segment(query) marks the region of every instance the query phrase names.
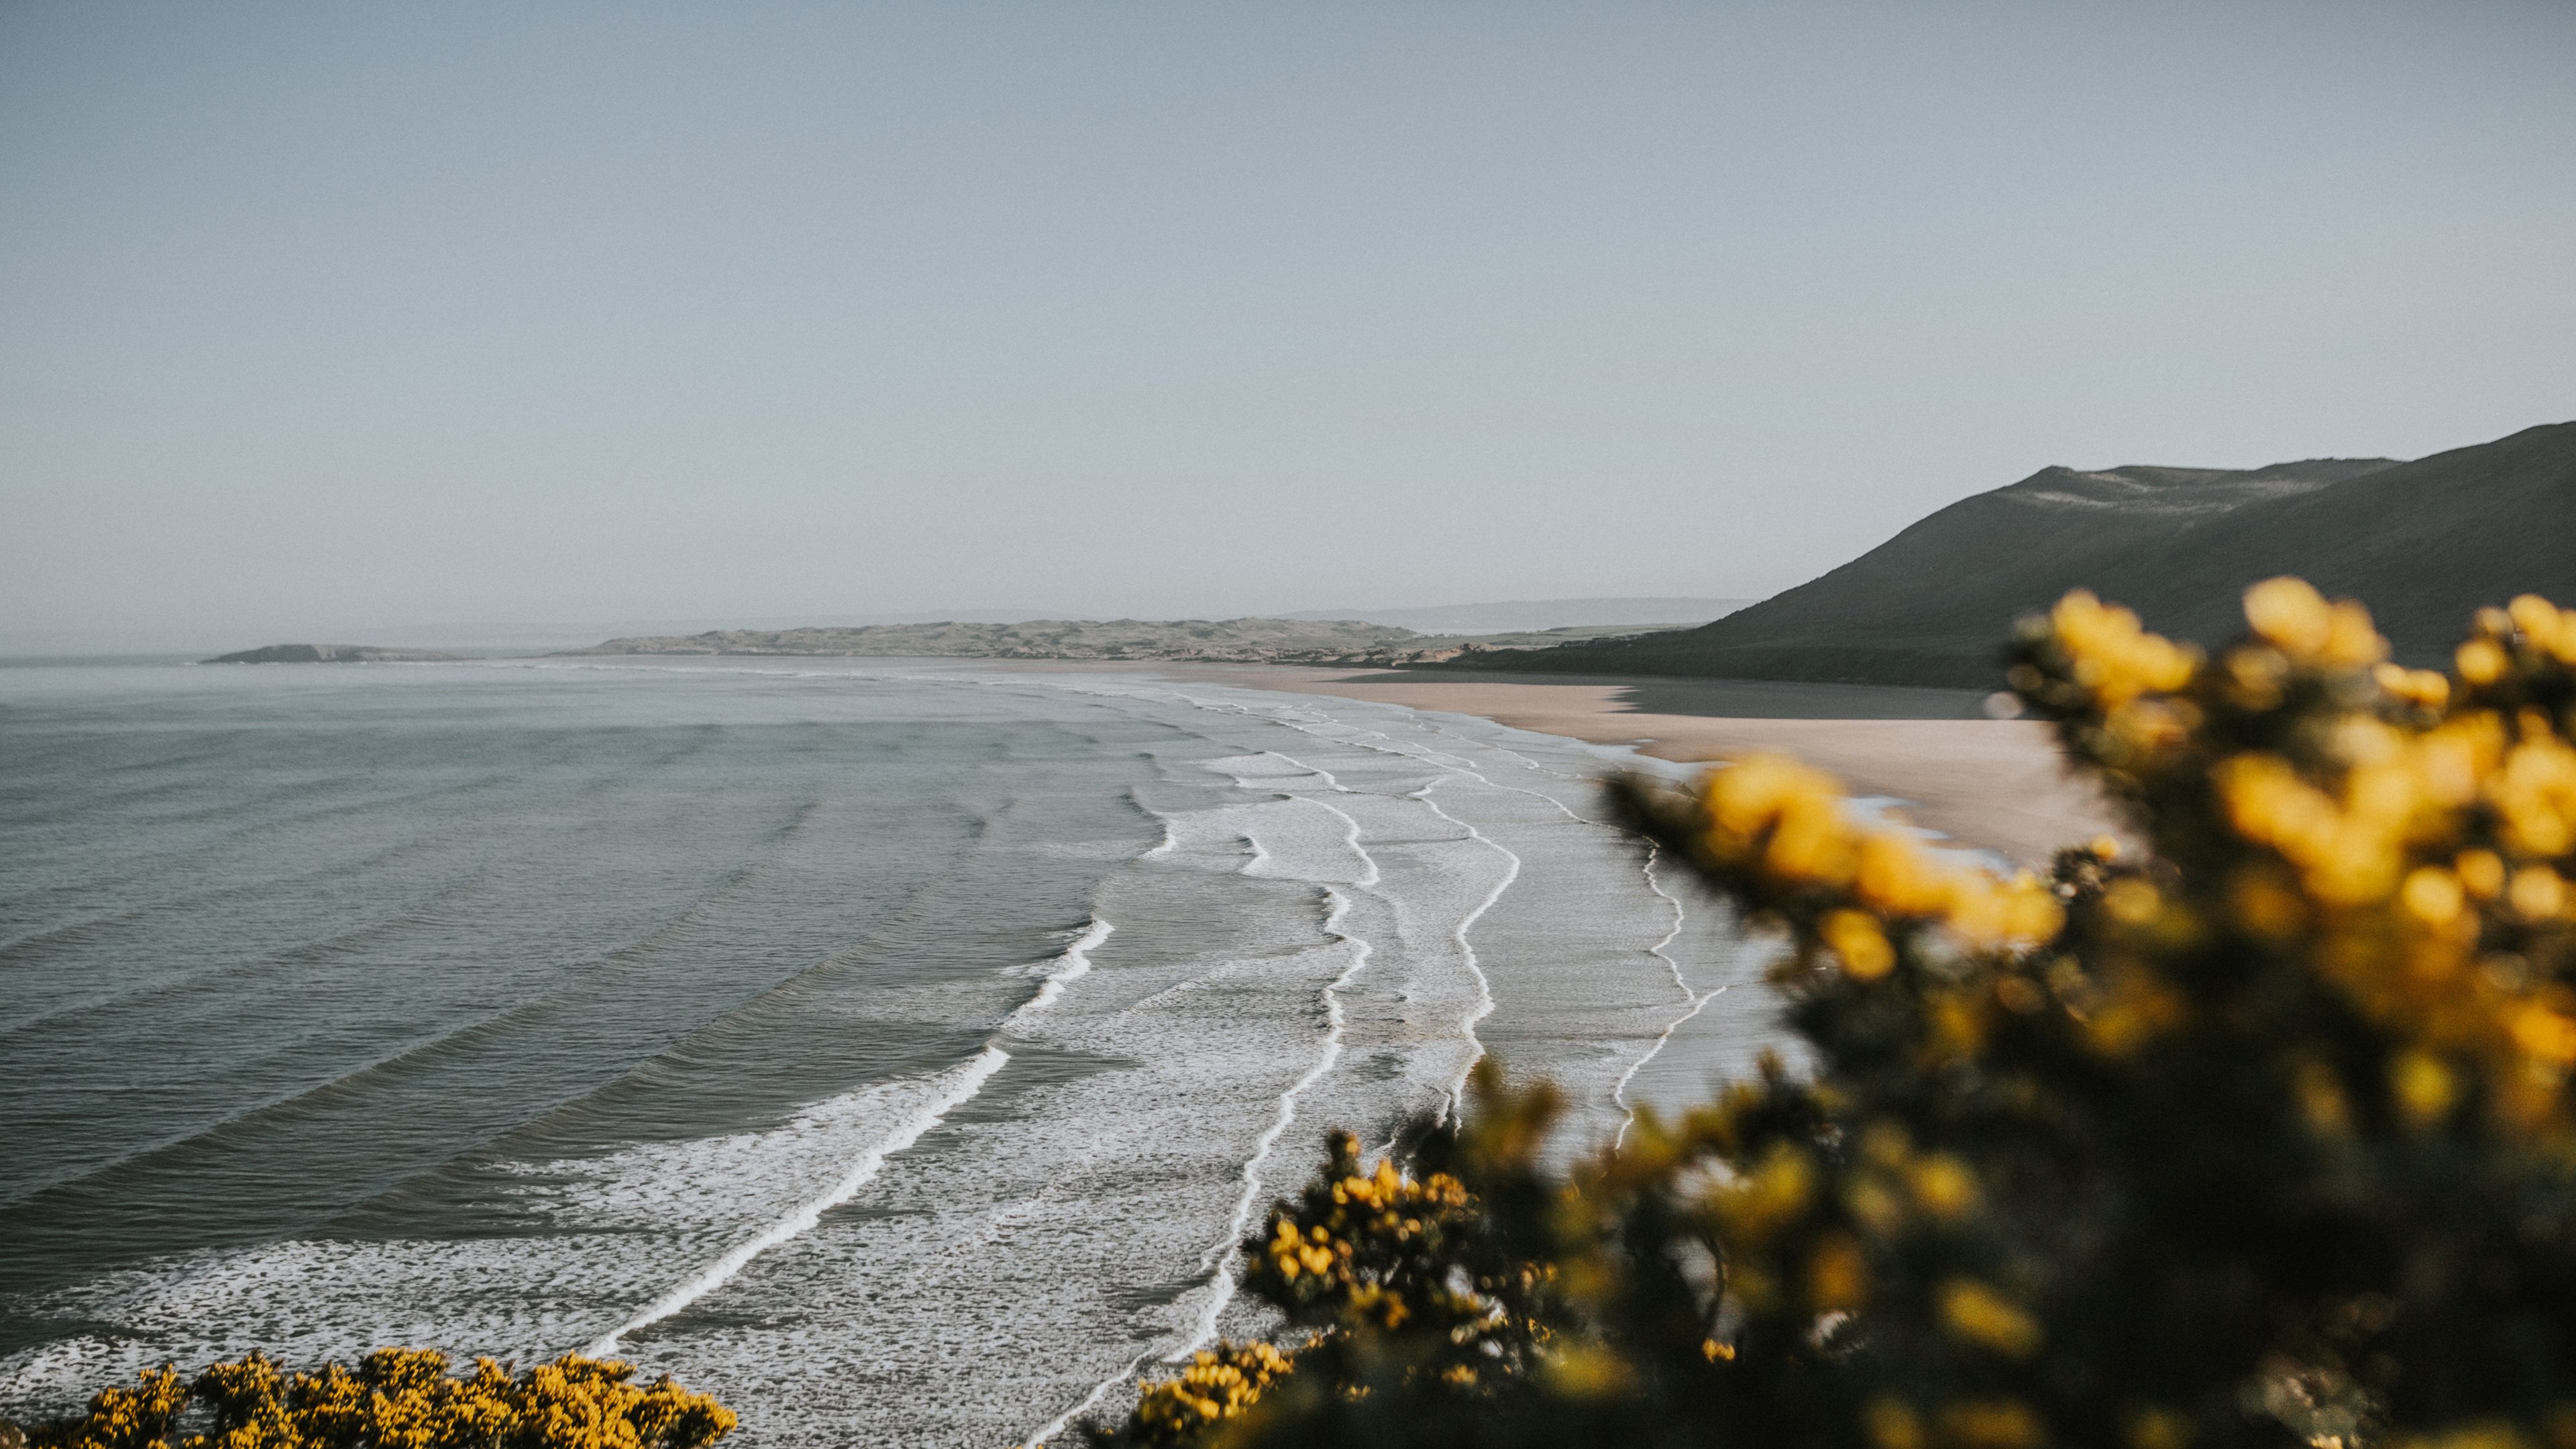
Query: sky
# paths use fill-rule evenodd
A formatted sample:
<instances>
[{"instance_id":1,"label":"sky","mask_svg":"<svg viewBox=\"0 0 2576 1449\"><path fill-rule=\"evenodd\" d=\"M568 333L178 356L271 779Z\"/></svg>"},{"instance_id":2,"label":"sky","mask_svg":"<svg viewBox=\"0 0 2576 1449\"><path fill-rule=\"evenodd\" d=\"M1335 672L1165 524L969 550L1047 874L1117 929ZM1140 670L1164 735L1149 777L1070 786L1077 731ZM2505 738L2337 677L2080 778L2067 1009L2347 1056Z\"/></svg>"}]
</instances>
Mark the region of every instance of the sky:
<instances>
[{"instance_id":1,"label":"sky","mask_svg":"<svg viewBox=\"0 0 2576 1449\"><path fill-rule=\"evenodd\" d=\"M0 3L0 642L181 635L231 645L473 621L779 620L957 609L1166 618L1584 595L1763 596L1845 561L1937 507L2054 464L2247 466L2309 456L2421 456L2576 413L2576 4L2551 3L1541 4L714 3L298 4Z\"/></svg>"}]
</instances>

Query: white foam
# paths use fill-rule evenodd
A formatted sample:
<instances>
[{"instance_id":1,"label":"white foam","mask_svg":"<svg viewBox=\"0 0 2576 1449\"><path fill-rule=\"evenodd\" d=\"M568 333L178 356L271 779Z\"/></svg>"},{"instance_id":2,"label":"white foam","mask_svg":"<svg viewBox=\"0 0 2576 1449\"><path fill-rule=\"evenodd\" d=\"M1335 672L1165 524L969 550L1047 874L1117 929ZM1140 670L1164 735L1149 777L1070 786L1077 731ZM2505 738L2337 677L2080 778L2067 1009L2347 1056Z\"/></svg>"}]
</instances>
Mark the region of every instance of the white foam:
<instances>
[{"instance_id":1,"label":"white foam","mask_svg":"<svg viewBox=\"0 0 2576 1449\"><path fill-rule=\"evenodd\" d=\"M1284 796L1268 801L1165 814L1163 819L1174 850L1214 850L1237 844L1249 847L1250 858L1240 865L1239 873L1256 878L1356 886L1374 868L1348 829L1348 817L1301 796Z\"/></svg>"},{"instance_id":2,"label":"white foam","mask_svg":"<svg viewBox=\"0 0 2576 1449\"><path fill-rule=\"evenodd\" d=\"M761 1253L815 1226L824 1211L847 1201L882 1168L888 1157L909 1147L956 1106L973 1097L1010 1058L1001 1048L989 1045L976 1057L931 1079L937 1086L928 1099L897 1121L883 1139L859 1155L837 1183L729 1251L653 1301L610 1332L592 1341L582 1352L596 1358L613 1354L623 1336L677 1313L724 1284Z\"/></svg>"},{"instance_id":3,"label":"white foam","mask_svg":"<svg viewBox=\"0 0 2576 1449\"><path fill-rule=\"evenodd\" d=\"M1451 717L1373 706L1386 725L1380 729L1347 722L1321 708L1264 709L1242 706L1321 740L1424 763L1438 773L1419 793L1427 799L1431 788L1470 785L1542 802L1561 823L1583 829L1621 856L1635 849L1632 837L1619 827L1577 812L1557 790L1504 783L1495 776L1509 767L1598 791L1588 774L1553 770L1482 735L1527 737L1535 748L1566 748L1565 743L1462 716ZM1678 1017L1655 1012L1637 1035L1640 1047L1621 1063L1615 1050L1531 1060L1522 1041L1515 1067L1557 1077L1574 1093L1579 1118L1604 1115L1603 1132L1622 1137L1633 1114L1625 1097L1629 1084L1646 1064L1662 1054L1681 1029L1704 1010L1723 985L1704 992L1690 986L1670 951L1682 928L1678 914L1660 940L1639 949L1656 967L1655 975L1676 982L1684 1001ZM1596 1030L1610 1027L1610 1019L1652 1010L1642 1000L1621 1007L1614 990L1574 1011L1601 1019ZM1467 1023L1469 1035L1496 1007L1487 968L1464 939L1463 928L1458 943L1474 961L1484 1005ZM1647 868L1635 876L1667 911L1681 909ZM1570 1130L1561 1134L1552 1155L1567 1157L1589 1142L1588 1134ZM1505 846L1488 827L1477 834L1525 860L1531 842ZM1594 758L1623 757L1631 753L1579 747ZM1587 1034L1571 1017L1564 1025L1569 1038ZM1595 1114L1589 1106L1595 1091L1605 1112ZM1549 1008L1562 1011L1575 1003L1554 1001ZM1214 701L1195 700L1206 707L1228 708ZM1500 757L1490 763L1479 759L1480 753ZM1477 914L1500 899L1499 891Z\"/></svg>"},{"instance_id":4,"label":"white foam","mask_svg":"<svg viewBox=\"0 0 2576 1449\"><path fill-rule=\"evenodd\" d=\"M1366 942L1346 935L1350 962L1320 993L1326 1009L1327 1030L1314 1064L1278 1097L1271 1125L1258 1138L1240 1173L1241 1188L1228 1221L1201 1259L1201 1270L1213 1276L1193 1326L1181 1344L1162 1356L1176 1362L1210 1344L1218 1335L1220 1318L1235 1296L1240 1276L1233 1254L1260 1203L1264 1182L1263 1172L1277 1144L1296 1120L1299 1099L1338 1064L1342 1054L1342 1034L1345 1024L1340 994L1367 965L1370 953ZM1080 1400L1028 1436L1025 1442L1034 1449L1060 1434L1077 1419L1093 1411L1111 1393L1123 1387L1154 1352L1150 1346L1127 1361L1118 1372L1102 1379ZM1335 932L1350 906L1347 898L1333 892L1334 907L1326 926Z\"/></svg>"},{"instance_id":5,"label":"white foam","mask_svg":"<svg viewBox=\"0 0 2576 1449\"><path fill-rule=\"evenodd\" d=\"M582 1350L595 1357L613 1353L623 1336L676 1314L729 1281L756 1256L815 1226L824 1212L847 1201L882 1169L888 1158L908 1148L956 1107L973 1098L1011 1056L999 1045L988 1043L976 1057L931 1077L909 1092L906 1084L875 1084L803 1113L785 1128L757 1134L737 1134L734 1141L751 1150L785 1135L803 1135L836 1117L847 1118L858 1103L882 1109L891 1097L900 1103L897 1113L859 1152L839 1179L660 1296ZM1092 970L1091 952L1104 943L1116 928L1096 914L1079 937L1045 964L1040 992L1003 1020L1005 1030L1060 1001L1070 983ZM708 1155L703 1142L694 1155Z\"/></svg>"},{"instance_id":6,"label":"white foam","mask_svg":"<svg viewBox=\"0 0 2576 1449\"><path fill-rule=\"evenodd\" d=\"M1326 1032L1315 1063L1278 1098L1274 1120L1258 1139L1240 1174L1243 1186L1225 1230L1219 1234L1202 1262L1218 1274L1214 1291L1209 1294L1190 1339L1170 1356L1178 1360L1216 1338L1218 1319L1233 1295L1238 1278L1232 1251L1247 1230L1264 1186L1263 1171L1276 1145L1296 1119L1298 1103L1305 1093L1337 1065L1342 1055L1346 1019L1341 994L1366 967L1372 955L1367 941L1343 933L1339 927L1350 912L1350 899L1338 892L1331 892L1333 904L1325 928L1351 945L1350 964L1321 990L1326 1013Z\"/></svg>"},{"instance_id":7,"label":"white foam","mask_svg":"<svg viewBox=\"0 0 2576 1449\"><path fill-rule=\"evenodd\" d=\"M1721 985L1702 992L1692 987L1669 949L1685 927L1686 913L1681 901L1664 888L1655 875L1654 865L1660 858L1660 846L1650 841L1641 871L1649 887L1669 904L1672 914L1672 926L1650 951L1665 961L1671 971L1673 983L1685 1002L1685 1009L1664 1028L1651 1047L1631 1064L1613 1086L1613 1101L1624 1113L1613 1144L1622 1145L1635 1119L1635 1109L1625 1096L1629 1085L1639 1073L1665 1049L1677 1031L1698 1015L1713 999L1727 989Z\"/></svg>"},{"instance_id":8,"label":"white foam","mask_svg":"<svg viewBox=\"0 0 2576 1449\"><path fill-rule=\"evenodd\" d=\"M1006 1027L1027 1015L1043 1010L1061 998L1070 983L1088 973L1092 967L1089 953L1105 942L1115 929L1111 923L1095 916L1081 936L1057 957L1048 961L1039 993L1005 1020Z\"/></svg>"},{"instance_id":9,"label":"white foam","mask_svg":"<svg viewBox=\"0 0 2576 1449\"><path fill-rule=\"evenodd\" d=\"M1457 1108L1468 1074L1484 1054L1484 1047L1475 1030L1476 1025L1495 1010L1496 1002L1491 981L1482 968L1467 932L1494 904L1519 876L1522 857L1496 842L1475 827L1442 809L1430 796L1438 782L1415 793L1437 813L1464 828L1470 836L1502 856L1507 864L1505 874L1457 925L1453 933L1467 967L1478 987L1478 1003L1460 1024L1473 1050L1450 1093L1452 1110Z\"/></svg>"}]
</instances>

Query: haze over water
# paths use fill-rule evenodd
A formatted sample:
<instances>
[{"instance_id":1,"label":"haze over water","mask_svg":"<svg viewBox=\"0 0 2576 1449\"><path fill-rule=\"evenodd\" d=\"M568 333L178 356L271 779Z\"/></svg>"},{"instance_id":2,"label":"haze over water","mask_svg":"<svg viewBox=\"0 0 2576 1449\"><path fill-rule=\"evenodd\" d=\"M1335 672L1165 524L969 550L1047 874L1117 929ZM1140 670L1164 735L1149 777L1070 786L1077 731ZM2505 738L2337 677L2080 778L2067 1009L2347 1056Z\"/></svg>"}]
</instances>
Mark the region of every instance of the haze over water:
<instances>
[{"instance_id":1,"label":"haze over water","mask_svg":"<svg viewBox=\"0 0 2576 1449\"><path fill-rule=\"evenodd\" d=\"M1335 1125L1384 1141L1408 1114L1445 1107L1480 1050L1570 1088L1579 1139L1613 1133L1635 1101L1691 1102L1765 1040L1774 1007L1729 925L1596 818L1601 750L1453 716L1113 673L1033 674L874 663L816 668L493 665L221 669L53 667L0 670L0 1047L0 1410L57 1411L134 1367L265 1349L298 1362L400 1343L519 1358L612 1348L742 1409L746 1444L1007 1444L1113 1396L1136 1362L1257 1325L1230 1295L1226 1250L1268 1202L1302 1182Z\"/></svg>"}]
</instances>

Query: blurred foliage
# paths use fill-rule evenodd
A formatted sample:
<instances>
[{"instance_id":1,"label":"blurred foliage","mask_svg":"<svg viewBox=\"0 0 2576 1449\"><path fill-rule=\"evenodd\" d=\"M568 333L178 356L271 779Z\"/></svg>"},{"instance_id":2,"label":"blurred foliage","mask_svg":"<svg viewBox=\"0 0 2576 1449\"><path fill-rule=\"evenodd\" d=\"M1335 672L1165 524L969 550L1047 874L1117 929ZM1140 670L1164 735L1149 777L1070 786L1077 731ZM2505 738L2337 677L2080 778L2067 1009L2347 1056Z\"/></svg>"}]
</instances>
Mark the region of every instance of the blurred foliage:
<instances>
[{"instance_id":1,"label":"blurred foliage","mask_svg":"<svg viewBox=\"0 0 2576 1449\"><path fill-rule=\"evenodd\" d=\"M635 1370L627 1363L569 1355L516 1376L491 1359L477 1359L471 1375L451 1378L444 1354L388 1348L366 1356L354 1371L334 1363L315 1373L288 1373L260 1354L213 1366L191 1381L169 1367L145 1373L135 1387L108 1389L94 1398L87 1416L34 1426L25 1437L38 1449L467 1449L696 1449L732 1431L736 1416L707 1396L690 1393L667 1378L641 1388L628 1382Z\"/></svg>"},{"instance_id":2,"label":"blurred foliage","mask_svg":"<svg viewBox=\"0 0 2576 1449\"><path fill-rule=\"evenodd\" d=\"M1225 1344L1144 1391L1130 1420L1089 1430L1098 1445L1793 1445L1818 1449L2231 1449L2254 1446L2576 1449L2576 888L2576 616L2530 596L2479 615L2449 674L2396 667L2362 608L2279 578L2247 592L2248 635L2213 656L2144 632L2134 614L2077 592L2022 628L2008 655L2011 689L2125 817L2134 850L2105 839L2061 853L2047 879L1975 870L1851 809L1829 778L1777 756L1736 761L1683 790L1633 778L1613 787L1626 818L1789 945L1774 978L1817 1065L1804 1077L1776 1063L1675 1122L1641 1111L1624 1144L1555 1177L1538 1166L1556 1099L1481 1068L1465 1122L1372 1166L1344 1136L1323 1174L1244 1243L1244 1287L1284 1318L1279 1349Z\"/></svg>"}]
</instances>

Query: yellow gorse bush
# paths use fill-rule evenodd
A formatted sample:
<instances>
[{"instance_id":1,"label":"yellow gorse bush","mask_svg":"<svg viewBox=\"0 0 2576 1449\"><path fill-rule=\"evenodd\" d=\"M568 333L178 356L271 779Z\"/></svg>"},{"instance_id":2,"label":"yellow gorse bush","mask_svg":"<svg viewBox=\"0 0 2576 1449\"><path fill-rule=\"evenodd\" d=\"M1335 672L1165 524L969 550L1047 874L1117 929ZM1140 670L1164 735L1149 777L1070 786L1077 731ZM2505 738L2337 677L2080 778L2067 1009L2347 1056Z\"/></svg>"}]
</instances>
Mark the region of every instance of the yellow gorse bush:
<instances>
[{"instance_id":1,"label":"yellow gorse bush","mask_svg":"<svg viewBox=\"0 0 2576 1449\"><path fill-rule=\"evenodd\" d=\"M1275 1381L1292 1371L1291 1359L1272 1345L1258 1341L1246 1344L1222 1342L1213 1349L1197 1351L1177 1374L1145 1384L1131 1419L1130 1442L1151 1445L1188 1443L1203 1429L1245 1413Z\"/></svg>"},{"instance_id":2,"label":"yellow gorse bush","mask_svg":"<svg viewBox=\"0 0 2576 1449\"><path fill-rule=\"evenodd\" d=\"M260 1354L210 1367L191 1382L169 1367L146 1373L136 1387L110 1389L95 1397L87 1416L38 1427L29 1438L41 1449L434 1449L697 1449L734 1429L735 1415L708 1396L690 1393L667 1378L638 1387L628 1363L569 1355L516 1376L490 1358L477 1359L470 1375L450 1376L444 1354L388 1348L368 1355L354 1370L334 1363L314 1373L290 1373Z\"/></svg>"},{"instance_id":3,"label":"yellow gorse bush","mask_svg":"<svg viewBox=\"0 0 2576 1449\"><path fill-rule=\"evenodd\" d=\"M2252 636L2203 669L2096 701L2069 720L2069 743L2130 800L2201 804L2224 826L2215 839L2159 840L2170 859L2224 853L2228 868L2193 898L2154 901L2139 926L2166 933L2220 931L2299 958L2379 1028L2399 1038L2397 1105L2416 1120L2447 1112L2474 1075L2487 1109L2519 1131L2567 1133L2566 1075L2576 1063L2576 990L2534 962L2562 957L2575 900L2564 886L2567 857L2576 846L2576 761L2561 700L2547 698L2576 659L2576 617L2532 595L2479 615L2476 635L2458 650L2458 681L2393 665L2359 604L2330 604L2299 579L2272 579L2247 593ZM2101 617L2126 614L2074 595L2055 610L2052 638L2074 677L2109 676L2138 651ZM2157 820L2200 832L2200 813L2167 807ZM2265 732L2224 726L2288 716L2297 728ZM2294 709L2293 692L2315 697Z\"/></svg>"},{"instance_id":4,"label":"yellow gorse bush","mask_svg":"<svg viewBox=\"0 0 2576 1449\"><path fill-rule=\"evenodd\" d=\"M2006 880L1984 870L1940 861L1899 825L1867 825L1854 816L1833 778L1782 756L1757 755L1706 776L1699 804L1708 824L1695 843L1705 860L1721 868L1757 875L1784 905L1802 895L1834 904L1819 915L1817 940L1856 975L1872 979L1893 964L1886 933L1937 925L1968 947L2029 947L2052 937L2062 923L2061 904L2046 885L2028 872Z\"/></svg>"},{"instance_id":5,"label":"yellow gorse bush","mask_svg":"<svg viewBox=\"0 0 2576 1449\"><path fill-rule=\"evenodd\" d=\"M2392 662L2364 607L2279 578L2246 591L2244 636L2213 650L2156 636L2132 612L2077 591L2022 627L2004 659L2014 693L2121 812L2134 850L2101 840L2062 851L2048 875L1993 873L1856 810L1827 775L1774 755L1714 768L1686 790L1631 779L1613 790L1627 818L1789 947L1773 978L1810 1065L1774 1061L1676 1121L1642 1112L1623 1142L1558 1177L1537 1165L1554 1098L1480 1069L1473 1113L1373 1166L1344 1138L1321 1176L1245 1243L1247 1288L1281 1312L1293 1364L1199 1418L1186 1443L1548 1446L1732 1441L1851 1449L2238 1448L2576 1449L2576 669L2576 615L2530 595L2480 613L2446 673Z\"/></svg>"}]
</instances>

